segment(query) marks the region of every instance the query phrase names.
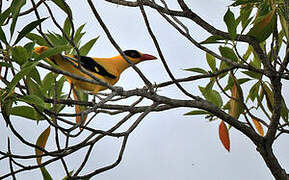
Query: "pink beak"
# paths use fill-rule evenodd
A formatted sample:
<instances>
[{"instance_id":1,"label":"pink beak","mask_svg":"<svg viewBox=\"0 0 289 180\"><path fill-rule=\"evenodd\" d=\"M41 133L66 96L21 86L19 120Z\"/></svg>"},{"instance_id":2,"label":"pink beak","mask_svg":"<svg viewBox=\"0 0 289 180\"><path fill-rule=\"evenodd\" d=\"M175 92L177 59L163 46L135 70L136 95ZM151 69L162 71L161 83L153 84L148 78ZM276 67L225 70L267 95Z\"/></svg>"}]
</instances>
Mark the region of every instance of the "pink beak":
<instances>
[{"instance_id":1,"label":"pink beak","mask_svg":"<svg viewBox=\"0 0 289 180\"><path fill-rule=\"evenodd\" d=\"M144 60L153 60L158 58L154 56L149 54L142 54L141 58L139 59Z\"/></svg>"}]
</instances>

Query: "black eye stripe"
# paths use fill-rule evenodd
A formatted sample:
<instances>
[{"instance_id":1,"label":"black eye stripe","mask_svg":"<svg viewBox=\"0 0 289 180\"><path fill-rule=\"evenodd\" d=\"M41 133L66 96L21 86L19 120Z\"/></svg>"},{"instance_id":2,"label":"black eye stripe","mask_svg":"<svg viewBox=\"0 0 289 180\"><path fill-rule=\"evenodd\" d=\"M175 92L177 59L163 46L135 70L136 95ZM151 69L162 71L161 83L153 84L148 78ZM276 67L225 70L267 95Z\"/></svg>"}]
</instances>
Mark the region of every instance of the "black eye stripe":
<instances>
[{"instance_id":1,"label":"black eye stripe","mask_svg":"<svg viewBox=\"0 0 289 180\"><path fill-rule=\"evenodd\" d=\"M125 53L124 54L129 57L134 58L140 58L141 56L139 52L135 50L127 50L123 52Z\"/></svg>"}]
</instances>

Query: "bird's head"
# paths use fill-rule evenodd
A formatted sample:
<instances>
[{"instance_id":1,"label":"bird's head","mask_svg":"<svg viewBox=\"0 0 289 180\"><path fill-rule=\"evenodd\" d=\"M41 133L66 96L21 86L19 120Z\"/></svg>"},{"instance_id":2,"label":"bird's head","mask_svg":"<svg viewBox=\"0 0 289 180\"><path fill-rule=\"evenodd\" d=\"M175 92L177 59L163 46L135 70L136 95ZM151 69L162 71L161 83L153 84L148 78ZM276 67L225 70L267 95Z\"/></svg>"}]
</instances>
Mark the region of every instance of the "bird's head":
<instances>
[{"instance_id":1,"label":"bird's head","mask_svg":"<svg viewBox=\"0 0 289 180\"><path fill-rule=\"evenodd\" d=\"M149 60L153 60L158 59L154 56L149 54L145 54L135 50L125 50L124 53L128 58L131 61L135 64L136 64L143 61Z\"/></svg>"}]
</instances>

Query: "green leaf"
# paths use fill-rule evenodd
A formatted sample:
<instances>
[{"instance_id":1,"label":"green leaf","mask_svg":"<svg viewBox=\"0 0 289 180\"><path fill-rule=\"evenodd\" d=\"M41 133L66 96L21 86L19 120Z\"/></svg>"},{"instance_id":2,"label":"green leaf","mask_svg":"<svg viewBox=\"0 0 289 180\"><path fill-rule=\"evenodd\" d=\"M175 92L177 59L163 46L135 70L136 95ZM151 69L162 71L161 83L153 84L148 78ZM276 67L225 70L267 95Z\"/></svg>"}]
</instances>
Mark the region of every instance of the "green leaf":
<instances>
[{"instance_id":1,"label":"green leaf","mask_svg":"<svg viewBox=\"0 0 289 180\"><path fill-rule=\"evenodd\" d=\"M224 61L221 61L220 65L219 70L222 70L228 68L227 62L226 64ZM227 72L223 73L222 73L218 76L219 78L220 79L224 77L229 73Z\"/></svg>"},{"instance_id":2,"label":"green leaf","mask_svg":"<svg viewBox=\"0 0 289 180\"><path fill-rule=\"evenodd\" d=\"M81 90L76 90L78 94L79 98L79 100L84 101L86 101L87 103L88 99L88 94ZM87 107L84 107L84 109L87 109Z\"/></svg>"},{"instance_id":3,"label":"green leaf","mask_svg":"<svg viewBox=\"0 0 289 180\"><path fill-rule=\"evenodd\" d=\"M57 92L56 96L57 98L61 96L62 95L62 91L64 83L65 81L66 83L66 78L63 76L56 82L57 89L56 93ZM53 94L54 96L54 92L53 90Z\"/></svg>"},{"instance_id":4,"label":"green leaf","mask_svg":"<svg viewBox=\"0 0 289 180\"><path fill-rule=\"evenodd\" d=\"M215 57L208 53L206 53L206 58L207 62L210 67L213 73L214 72L216 71L216 61Z\"/></svg>"},{"instance_id":5,"label":"green leaf","mask_svg":"<svg viewBox=\"0 0 289 180\"><path fill-rule=\"evenodd\" d=\"M4 32L1 26L0 27L0 42L1 40L4 44L8 44L5 33Z\"/></svg>"},{"instance_id":6,"label":"green leaf","mask_svg":"<svg viewBox=\"0 0 289 180\"><path fill-rule=\"evenodd\" d=\"M42 88L41 88L43 92L45 92L53 87L54 83L54 76L55 76L53 72L49 72L44 78L42 81Z\"/></svg>"},{"instance_id":7,"label":"green leaf","mask_svg":"<svg viewBox=\"0 0 289 180\"><path fill-rule=\"evenodd\" d=\"M41 108L46 108L45 102L39 97L35 95L31 94L30 95L26 95L17 99L20 101L26 102L26 103L35 105Z\"/></svg>"},{"instance_id":8,"label":"green leaf","mask_svg":"<svg viewBox=\"0 0 289 180\"><path fill-rule=\"evenodd\" d=\"M201 44L206 44L221 43L225 43L219 40L223 40L224 42L224 38L220 36L213 36L215 35L211 36L205 40L200 43Z\"/></svg>"},{"instance_id":9,"label":"green leaf","mask_svg":"<svg viewBox=\"0 0 289 180\"><path fill-rule=\"evenodd\" d=\"M42 148L44 149L46 145L48 138L50 134L50 126L47 127L49 128L47 128L41 133L36 142L36 144L37 146ZM35 154L38 155L42 155L43 153L40 149L36 148L35 149ZM39 164L40 166L42 159L42 157L38 157L39 158L36 158L38 166Z\"/></svg>"},{"instance_id":10,"label":"green leaf","mask_svg":"<svg viewBox=\"0 0 289 180\"><path fill-rule=\"evenodd\" d=\"M64 38L60 35L55 33L48 33L47 35L46 33L47 40L48 38L50 42L55 46L60 46L65 45L67 44L67 40L66 39L62 39Z\"/></svg>"},{"instance_id":11,"label":"green leaf","mask_svg":"<svg viewBox=\"0 0 289 180\"><path fill-rule=\"evenodd\" d=\"M266 100L268 109L272 112L273 111L274 101L274 96L272 91L270 87L271 87L270 83L269 86L265 83L262 82L261 86L263 90Z\"/></svg>"},{"instance_id":12,"label":"green leaf","mask_svg":"<svg viewBox=\"0 0 289 180\"><path fill-rule=\"evenodd\" d=\"M244 60L248 60L248 59L252 53L253 51L252 46L249 45L244 55L242 56Z\"/></svg>"},{"instance_id":13,"label":"green leaf","mask_svg":"<svg viewBox=\"0 0 289 180\"><path fill-rule=\"evenodd\" d=\"M44 117L39 114L35 109L29 106L16 106L11 109L10 114L13 115L22 117L33 120L44 120Z\"/></svg>"},{"instance_id":14,"label":"green leaf","mask_svg":"<svg viewBox=\"0 0 289 180\"><path fill-rule=\"evenodd\" d=\"M12 16L12 23L10 27L10 36L12 37L13 34L15 29L16 24L20 10L26 3L26 0L13 0L10 7L11 8Z\"/></svg>"},{"instance_id":15,"label":"green leaf","mask_svg":"<svg viewBox=\"0 0 289 180\"><path fill-rule=\"evenodd\" d=\"M241 22L242 28L242 32L240 33L244 33L243 32L247 26L248 26L251 21L252 21L253 17L250 17L251 14L253 9L253 5L247 5L244 7L240 8L240 16L238 18Z\"/></svg>"},{"instance_id":16,"label":"green leaf","mask_svg":"<svg viewBox=\"0 0 289 180\"><path fill-rule=\"evenodd\" d=\"M40 167L41 172L43 177L43 180L53 180L51 176L48 171L47 171L45 167Z\"/></svg>"},{"instance_id":17,"label":"green leaf","mask_svg":"<svg viewBox=\"0 0 289 180\"><path fill-rule=\"evenodd\" d=\"M41 81L40 75L37 69L38 68L33 68L29 74L27 75L30 77L34 80L35 80L35 82L39 85L41 85L42 82Z\"/></svg>"},{"instance_id":18,"label":"green leaf","mask_svg":"<svg viewBox=\"0 0 289 180\"><path fill-rule=\"evenodd\" d=\"M208 74L208 72L207 71L200 68L190 68L186 69L183 70L187 71L190 71L199 73L204 74Z\"/></svg>"},{"instance_id":19,"label":"green leaf","mask_svg":"<svg viewBox=\"0 0 289 180\"><path fill-rule=\"evenodd\" d=\"M68 48L70 47L66 45L62 45L64 46L57 46L53 48L50 48L39 55L34 59L37 60L44 59L44 58L52 56L60 53L64 51Z\"/></svg>"},{"instance_id":20,"label":"green leaf","mask_svg":"<svg viewBox=\"0 0 289 180\"><path fill-rule=\"evenodd\" d=\"M67 5L65 1L61 0L52 0L52 2L53 2L60 8L69 16L72 17L72 12L69 6Z\"/></svg>"},{"instance_id":21,"label":"green leaf","mask_svg":"<svg viewBox=\"0 0 289 180\"><path fill-rule=\"evenodd\" d=\"M211 114L209 112L201 110L194 110L189 112L188 112L184 114L185 116L190 115L200 115Z\"/></svg>"},{"instance_id":22,"label":"green leaf","mask_svg":"<svg viewBox=\"0 0 289 180\"><path fill-rule=\"evenodd\" d=\"M12 67L12 65L8 63L4 62L0 62L0 68L3 67Z\"/></svg>"},{"instance_id":23,"label":"green leaf","mask_svg":"<svg viewBox=\"0 0 289 180\"><path fill-rule=\"evenodd\" d=\"M84 29L85 24L82 24L76 31L74 36L74 40L76 44L79 44L80 40L85 33L82 33L83 27Z\"/></svg>"},{"instance_id":24,"label":"green leaf","mask_svg":"<svg viewBox=\"0 0 289 180\"><path fill-rule=\"evenodd\" d=\"M247 78L241 78L237 80L238 84L240 85L249 81L253 79Z\"/></svg>"},{"instance_id":25,"label":"green leaf","mask_svg":"<svg viewBox=\"0 0 289 180\"><path fill-rule=\"evenodd\" d=\"M259 90L261 83L260 85L260 81L258 81L258 82L254 84L250 90L248 95L246 101L247 102L249 98L250 98L252 102L255 100L258 95Z\"/></svg>"},{"instance_id":26,"label":"green leaf","mask_svg":"<svg viewBox=\"0 0 289 180\"><path fill-rule=\"evenodd\" d=\"M235 62L238 62L238 58L234 51L232 51L234 50L228 47L222 46L221 47L220 45L219 50L222 56L231 60Z\"/></svg>"},{"instance_id":27,"label":"green leaf","mask_svg":"<svg viewBox=\"0 0 289 180\"><path fill-rule=\"evenodd\" d=\"M39 97L39 98L43 99L45 96L42 92L41 87L40 89L41 85L42 84L38 84L31 79L32 78L27 78L26 82L29 92L29 94L32 94Z\"/></svg>"},{"instance_id":28,"label":"green leaf","mask_svg":"<svg viewBox=\"0 0 289 180\"><path fill-rule=\"evenodd\" d=\"M48 18L44 18L37 20L30 23L23 28L19 33L14 43L14 45L16 44L24 37L30 32L43 22L43 21L47 19Z\"/></svg>"},{"instance_id":29,"label":"green leaf","mask_svg":"<svg viewBox=\"0 0 289 180\"><path fill-rule=\"evenodd\" d=\"M12 95L7 98L1 98L6 95L5 90L0 90L0 94L1 96L0 100L1 114L3 118L7 121L11 120L9 118L9 117L12 106L13 101L14 103L15 98L15 97L16 96Z\"/></svg>"},{"instance_id":30,"label":"green leaf","mask_svg":"<svg viewBox=\"0 0 289 180\"><path fill-rule=\"evenodd\" d=\"M230 5L233 6L237 6L246 4L253 3L261 2L261 0L237 0L232 4Z\"/></svg>"},{"instance_id":31,"label":"green leaf","mask_svg":"<svg viewBox=\"0 0 289 180\"><path fill-rule=\"evenodd\" d=\"M206 99L208 101L209 101L214 104L218 107L221 107L223 104L223 102L221 97L219 93L215 90L210 89L199 86L199 88L201 92Z\"/></svg>"},{"instance_id":32,"label":"green leaf","mask_svg":"<svg viewBox=\"0 0 289 180\"><path fill-rule=\"evenodd\" d=\"M241 34L243 34L243 33L248 26L251 22L253 19L253 17L248 18L244 23L242 23L243 30L242 28Z\"/></svg>"},{"instance_id":33,"label":"green leaf","mask_svg":"<svg viewBox=\"0 0 289 180\"><path fill-rule=\"evenodd\" d=\"M249 76L250 77L251 77L258 80L261 79L262 76L263 75L252 71L240 71L243 73Z\"/></svg>"},{"instance_id":34,"label":"green leaf","mask_svg":"<svg viewBox=\"0 0 289 180\"><path fill-rule=\"evenodd\" d=\"M28 58L31 58L32 56L35 44L35 42L28 42L28 43L24 45L24 49L25 48L27 52Z\"/></svg>"},{"instance_id":35,"label":"green leaf","mask_svg":"<svg viewBox=\"0 0 289 180\"><path fill-rule=\"evenodd\" d=\"M66 176L61 180L67 180L68 178L68 176ZM71 177L74 171L70 171L69 174Z\"/></svg>"},{"instance_id":36,"label":"green leaf","mask_svg":"<svg viewBox=\"0 0 289 180\"><path fill-rule=\"evenodd\" d=\"M251 65L256 68L259 69L261 68L261 59L260 61L259 57L255 57L254 55L253 61L250 62L250 66Z\"/></svg>"},{"instance_id":37,"label":"green leaf","mask_svg":"<svg viewBox=\"0 0 289 180\"><path fill-rule=\"evenodd\" d=\"M223 19L224 19L225 24L226 22L227 29L233 40L234 39L236 38L236 31L237 25L234 15L230 10L230 8L228 8L226 13Z\"/></svg>"},{"instance_id":38,"label":"green leaf","mask_svg":"<svg viewBox=\"0 0 289 180\"><path fill-rule=\"evenodd\" d=\"M24 47L20 46L16 46L11 49L12 55L12 57L13 61L14 61L21 66L22 65L27 62L28 58L29 58L28 55L27 51Z\"/></svg>"},{"instance_id":39,"label":"green leaf","mask_svg":"<svg viewBox=\"0 0 289 180\"><path fill-rule=\"evenodd\" d=\"M80 55L85 56L86 56L93 46L99 37L99 36L91 40L81 47L79 51L80 51Z\"/></svg>"},{"instance_id":40,"label":"green leaf","mask_svg":"<svg viewBox=\"0 0 289 180\"><path fill-rule=\"evenodd\" d=\"M282 104L281 115L282 119L286 122L288 122L288 115L289 111L287 107L283 97L282 98Z\"/></svg>"},{"instance_id":41,"label":"green leaf","mask_svg":"<svg viewBox=\"0 0 289 180\"><path fill-rule=\"evenodd\" d=\"M12 80L7 86L7 93L6 97L10 96L12 94L15 87L20 80L32 70L32 68L33 68L40 62L29 62L28 65L27 65L23 68L22 68L20 72L16 74Z\"/></svg>"},{"instance_id":42,"label":"green leaf","mask_svg":"<svg viewBox=\"0 0 289 180\"><path fill-rule=\"evenodd\" d=\"M65 20L63 27L63 30L65 34L69 37L71 36L71 33L72 25L68 16Z\"/></svg>"},{"instance_id":43,"label":"green leaf","mask_svg":"<svg viewBox=\"0 0 289 180\"><path fill-rule=\"evenodd\" d=\"M221 97L219 93L215 90L211 90L207 95L207 100L211 102L217 106L217 107L221 107L223 104L222 98Z\"/></svg>"},{"instance_id":44,"label":"green leaf","mask_svg":"<svg viewBox=\"0 0 289 180\"><path fill-rule=\"evenodd\" d=\"M56 112L57 113L61 112L65 107L67 105L63 104L57 104L52 108L54 109L50 109ZM68 95L63 95L58 98L60 99L67 99L68 97Z\"/></svg>"},{"instance_id":45,"label":"green leaf","mask_svg":"<svg viewBox=\"0 0 289 180\"><path fill-rule=\"evenodd\" d=\"M231 77L228 79L228 83L227 86L223 89L226 91L231 89L234 83L233 79ZM237 80L238 84L240 85L249 81L253 79L247 78L241 78Z\"/></svg>"},{"instance_id":46,"label":"green leaf","mask_svg":"<svg viewBox=\"0 0 289 180\"><path fill-rule=\"evenodd\" d=\"M33 41L39 45L42 46L48 46L48 44L44 38L34 33L28 33L24 36L27 38L32 41Z\"/></svg>"},{"instance_id":47,"label":"green leaf","mask_svg":"<svg viewBox=\"0 0 289 180\"><path fill-rule=\"evenodd\" d=\"M276 24L276 17L275 10L272 10L267 14L263 16L260 16L255 19L254 25L247 34L248 35L255 37L258 42L260 42L264 41L271 35Z\"/></svg>"},{"instance_id":48,"label":"green leaf","mask_svg":"<svg viewBox=\"0 0 289 180\"><path fill-rule=\"evenodd\" d=\"M288 28L289 30L288 24L285 17L286 15L286 14L285 10L281 10L281 8L279 9L278 7L278 16L279 14L278 18L279 17L282 28L283 32L284 31L286 39L287 37L287 42L289 38L289 32Z\"/></svg>"},{"instance_id":49,"label":"green leaf","mask_svg":"<svg viewBox=\"0 0 289 180\"><path fill-rule=\"evenodd\" d=\"M205 90L207 91L212 90L215 83L215 78L211 78L210 82L206 85Z\"/></svg>"},{"instance_id":50,"label":"green leaf","mask_svg":"<svg viewBox=\"0 0 289 180\"><path fill-rule=\"evenodd\" d=\"M7 8L4 12L0 14L0 26L2 26L6 19L7 19L11 12L11 8L9 8L11 7Z\"/></svg>"}]
</instances>

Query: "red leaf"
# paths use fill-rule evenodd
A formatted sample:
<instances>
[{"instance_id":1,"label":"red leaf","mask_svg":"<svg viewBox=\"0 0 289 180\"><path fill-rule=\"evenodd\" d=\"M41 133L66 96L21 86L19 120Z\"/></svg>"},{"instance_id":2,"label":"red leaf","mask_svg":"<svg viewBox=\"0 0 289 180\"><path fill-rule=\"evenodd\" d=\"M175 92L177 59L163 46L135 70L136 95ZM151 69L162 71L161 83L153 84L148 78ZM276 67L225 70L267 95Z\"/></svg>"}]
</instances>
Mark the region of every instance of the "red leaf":
<instances>
[{"instance_id":1,"label":"red leaf","mask_svg":"<svg viewBox=\"0 0 289 180\"><path fill-rule=\"evenodd\" d=\"M223 145L227 150L228 151L230 151L230 140L228 130L226 124L225 125L224 121L221 121L220 125L219 126L219 137Z\"/></svg>"}]
</instances>

